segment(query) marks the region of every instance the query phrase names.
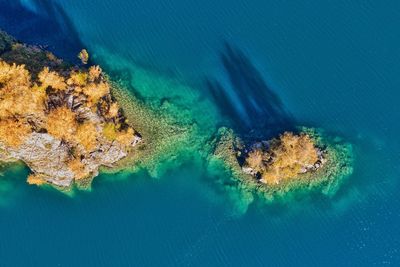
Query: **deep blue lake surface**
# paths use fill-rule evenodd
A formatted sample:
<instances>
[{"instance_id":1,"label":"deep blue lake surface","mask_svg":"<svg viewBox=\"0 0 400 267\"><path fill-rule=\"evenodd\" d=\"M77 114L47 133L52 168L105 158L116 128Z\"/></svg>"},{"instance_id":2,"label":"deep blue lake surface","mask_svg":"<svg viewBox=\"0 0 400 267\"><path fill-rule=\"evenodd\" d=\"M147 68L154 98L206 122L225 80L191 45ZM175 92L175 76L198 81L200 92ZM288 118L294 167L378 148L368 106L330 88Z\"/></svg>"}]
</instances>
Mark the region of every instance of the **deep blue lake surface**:
<instances>
[{"instance_id":1,"label":"deep blue lake surface","mask_svg":"<svg viewBox=\"0 0 400 267\"><path fill-rule=\"evenodd\" d=\"M345 0L331 1L309 0L302 1L260 0L249 1L205 0L95 0L63 1L0 0L0 27L25 42L46 45L59 56L74 61L79 50L84 47L88 49L95 63L101 63L111 75L134 80L138 69L151 74L157 82L170 81L187 85L192 89L181 93L182 87L165 87L159 92L136 88L144 97L160 94L183 95L198 93L207 97L207 81L219 81L231 95L237 87L228 78L221 57L229 45L242 52L260 76L267 87L276 93L296 120L304 124L323 128L353 143L356 158L354 173L333 199L300 200L279 209L253 204L241 212L221 193L215 191L207 172L188 162L178 169L170 170L157 179L151 178L145 173L102 175L95 180L91 192L80 192L71 198L60 193L27 185L24 180L29 171L23 167L10 168L0 176L0 266L121 266L347 266L400 265L400 201L399 197L400 123L399 101L400 97L400 1Z\"/></svg>"}]
</instances>

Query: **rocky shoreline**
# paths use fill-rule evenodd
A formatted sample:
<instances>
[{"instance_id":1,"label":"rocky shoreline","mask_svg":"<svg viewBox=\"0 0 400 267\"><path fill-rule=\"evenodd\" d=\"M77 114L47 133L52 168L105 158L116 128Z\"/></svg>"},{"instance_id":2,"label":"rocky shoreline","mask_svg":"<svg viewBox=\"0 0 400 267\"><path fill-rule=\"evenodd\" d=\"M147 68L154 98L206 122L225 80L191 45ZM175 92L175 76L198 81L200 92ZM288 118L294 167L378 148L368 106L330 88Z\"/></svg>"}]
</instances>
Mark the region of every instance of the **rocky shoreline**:
<instances>
[{"instance_id":1,"label":"rocky shoreline","mask_svg":"<svg viewBox=\"0 0 400 267\"><path fill-rule=\"evenodd\" d=\"M178 155L183 158L197 157L206 162L208 166L217 165L229 172L229 180L214 181L229 188L234 187L250 194L261 195L267 200L298 190L317 190L325 194L333 194L341 182L352 173L352 158L351 145L332 138L314 129L301 128L296 132L286 132L271 140L259 140L259 136L252 138L246 137L246 143L230 129L221 127L216 134L211 130L205 133L195 120L166 100L152 106L140 100L109 79L99 66L85 66L90 60L86 50L82 50L78 57L83 61L81 66L70 65L40 47L26 45L18 42L0 30L0 162L24 162L32 171L27 183L39 185L47 184L63 190L69 190L75 185L81 188L89 187L93 178L99 174L99 170L110 172L123 170L136 171L144 168L152 177L157 177L168 161L171 166L179 167Z\"/></svg>"},{"instance_id":2,"label":"rocky shoreline","mask_svg":"<svg viewBox=\"0 0 400 267\"><path fill-rule=\"evenodd\" d=\"M41 185L47 183L61 188L68 189L75 183L89 183L97 175L101 166L112 167L120 160L128 156L131 151L142 139L141 135L129 125L123 111L111 95L110 86L106 77L98 66L92 66L88 68L81 66L70 66L50 53L38 47L19 43L4 32L0 32L0 161L7 162L23 161L31 169L32 173L28 178L28 183Z\"/></svg>"},{"instance_id":3,"label":"rocky shoreline","mask_svg":"<svg viewBox=\"0 0 400 267\"><path fill-rule=\"evenodd\" d=\"M267 141L256 142L246 145L241 138L236 135L231 129L221 127L215 137L210 144L213 148L214 153L210 155L208 159L211 169L221 168L230 173L231 179L218 182L230 192L232 185L244 194L254 196L258 196L265 200L270 201L281 199L287 200L289 192L318 192L330 196L334 195L337 191L342 183L350 176L353 171L353 156L351 144L344 142L340 139L329 136L323 130L306 128L300 127L298 132L309 136L315 145L318 157L314 164L310 165L305 169L301 169L297 174L289 176L290 179L284 179L277 183L268 183L262 180L259 172L248 166L245 161L250 151L259 146L269 146Z\"/></svg>"}]
</instances>

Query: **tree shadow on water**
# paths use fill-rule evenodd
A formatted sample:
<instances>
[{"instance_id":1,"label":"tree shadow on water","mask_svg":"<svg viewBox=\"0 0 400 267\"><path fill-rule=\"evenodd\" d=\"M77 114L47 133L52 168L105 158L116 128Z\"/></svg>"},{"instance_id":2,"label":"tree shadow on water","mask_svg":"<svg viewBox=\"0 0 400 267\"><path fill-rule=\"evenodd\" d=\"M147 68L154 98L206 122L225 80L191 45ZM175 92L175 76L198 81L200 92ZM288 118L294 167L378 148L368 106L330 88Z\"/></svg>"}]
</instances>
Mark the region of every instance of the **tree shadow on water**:
<instances>
[{"instance_id":1,"label":"tree shadow on water","mask_svg":"<svg viewBox=\"0 0 400 267\"><path fill-rule=\"evenodd\" d=\"M221 61L226 75L226 83L222 83L215 79L207 79L206 84L209 92L219 109L221 114L228 119L231 127L244 137L248 136L252 138L269 138L286 130L293 130L295 123L294 118L286 109L278 95L267 85L261 74L256 68L249 58L243 52L229 44L225 43L224 49L220 56Z\"/></svg>"},{"instance_id":2,"label":"tree shadow on water","mask_svg":"<svg viewBox=\"0 0 400 267\"><path fill-rule=\"evenodd\" d=\"M26 1L12 0L0 0L0 28L25 43L31 44L46 45L46 49L51 51L72 63L78 63L77 54L84 47L78 34L71 20L61 6L57 3L51 0L47 1L35 0Z\"/></svg>"}]
</instances>

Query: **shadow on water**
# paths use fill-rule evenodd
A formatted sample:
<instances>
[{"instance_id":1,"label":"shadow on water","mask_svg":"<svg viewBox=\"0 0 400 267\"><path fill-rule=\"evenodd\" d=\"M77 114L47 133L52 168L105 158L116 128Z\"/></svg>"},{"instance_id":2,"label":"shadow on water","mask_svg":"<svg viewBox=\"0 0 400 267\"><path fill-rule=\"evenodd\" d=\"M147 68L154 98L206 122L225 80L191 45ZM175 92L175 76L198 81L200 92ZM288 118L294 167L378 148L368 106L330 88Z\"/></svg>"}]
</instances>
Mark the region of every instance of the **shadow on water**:
<instances>
[{"instance_id":1,"label":"shadow on water","mask_svg":"<svg viewBox=\"0 0 400 267\"><path fill-rule=\"evenodd\" d=\"M291 114L285 108L280 98L266 83L261 74L247 56L237 48L225 42L224 49L220 56L220 59L225 71L227 83L224 84L216 79L207 79L206 84L209 92L219 108L221 114L227 118L230 124L229 126L233 128L243 136L262 137L262 138L271 137L286 130L290 130L294 128L295 122Z\"/></svg>"},{"instance_id":2,"label":"shadow on water","mask_svg":"<svg viewBox=\"0 0 400 267\"><path fill-rule=\"evenodd\" d=\"M53 1L29 0L30 1L14 0L0 0L0 28L4 30L18 39L22 39L24 43L46 45L46 49L51 51L72 63L78 63L77 55L80 50L84 47L72 22L61 6Z\"/></svg>"}]
</instances>

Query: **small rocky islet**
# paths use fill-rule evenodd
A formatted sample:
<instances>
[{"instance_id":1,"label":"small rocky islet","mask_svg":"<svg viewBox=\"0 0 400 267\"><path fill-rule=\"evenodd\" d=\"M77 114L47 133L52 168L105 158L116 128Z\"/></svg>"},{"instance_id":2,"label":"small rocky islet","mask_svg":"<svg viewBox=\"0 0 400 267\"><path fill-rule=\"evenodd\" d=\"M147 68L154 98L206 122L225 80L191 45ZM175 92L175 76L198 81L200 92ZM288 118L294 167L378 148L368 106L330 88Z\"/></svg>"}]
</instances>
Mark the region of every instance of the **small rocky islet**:
<instances>
[{"instance_id":1,"label":"small rocky islet","mask_svg":"<svg viewBox=\"0 0 400 267\"><path fill-rule=\"evenodd\" d=\"M78 54L82 62L80 66L69 65L49 52L39 47L22 44L4 32L0 32L0 162L22 161L33 171L27 178L28 183L37 185L48 184L61 189L70 189L73 185L88 186L102 167L118 170L140 164L147 160L152 160L151 167L163 158L160 154L169 152L164 150L170 149L192 133L188 126L171 125L174 120L165 119L165 116L157 116L130 95L130 99L120 97L121 93L107 77L99 66L86 67L90 55L84 49ZM261 193L267 198L300 188L307 189L317 188L326 193L334 192L344 177L348 177L352 171L351 145L333 138L313 129L301 128L296 132L284 132L279 136L270 140L243 140L230 129L223 127L211 136L207 136L200 140L207 140L203 147L202 156L209 164L217 163L230 172L231 180L240 188Z\"/></svg>"},{"instance_id":2,"label":"small rocky islet","mask_svg":"<svg viewBox=\"0 0 400 267\"><path fill-rule=\"evenodd\" d=\"M330 196L334 195L345 180L353 171L353 158L352 145L337 137L333 138L321 129L316 129L300 127L295 131L288 131L275 138L256 141L237 136L231 129L222 127L218 132L212 144L214 153L209 157L209 161L216 165L221 166L230 173L231 180L223 182L229 187L234 186L248 192L255 192L264 199L271 200L286 196L288 192L300 191L304 192L317 191Z\"/></svg>"}]
</instances>

